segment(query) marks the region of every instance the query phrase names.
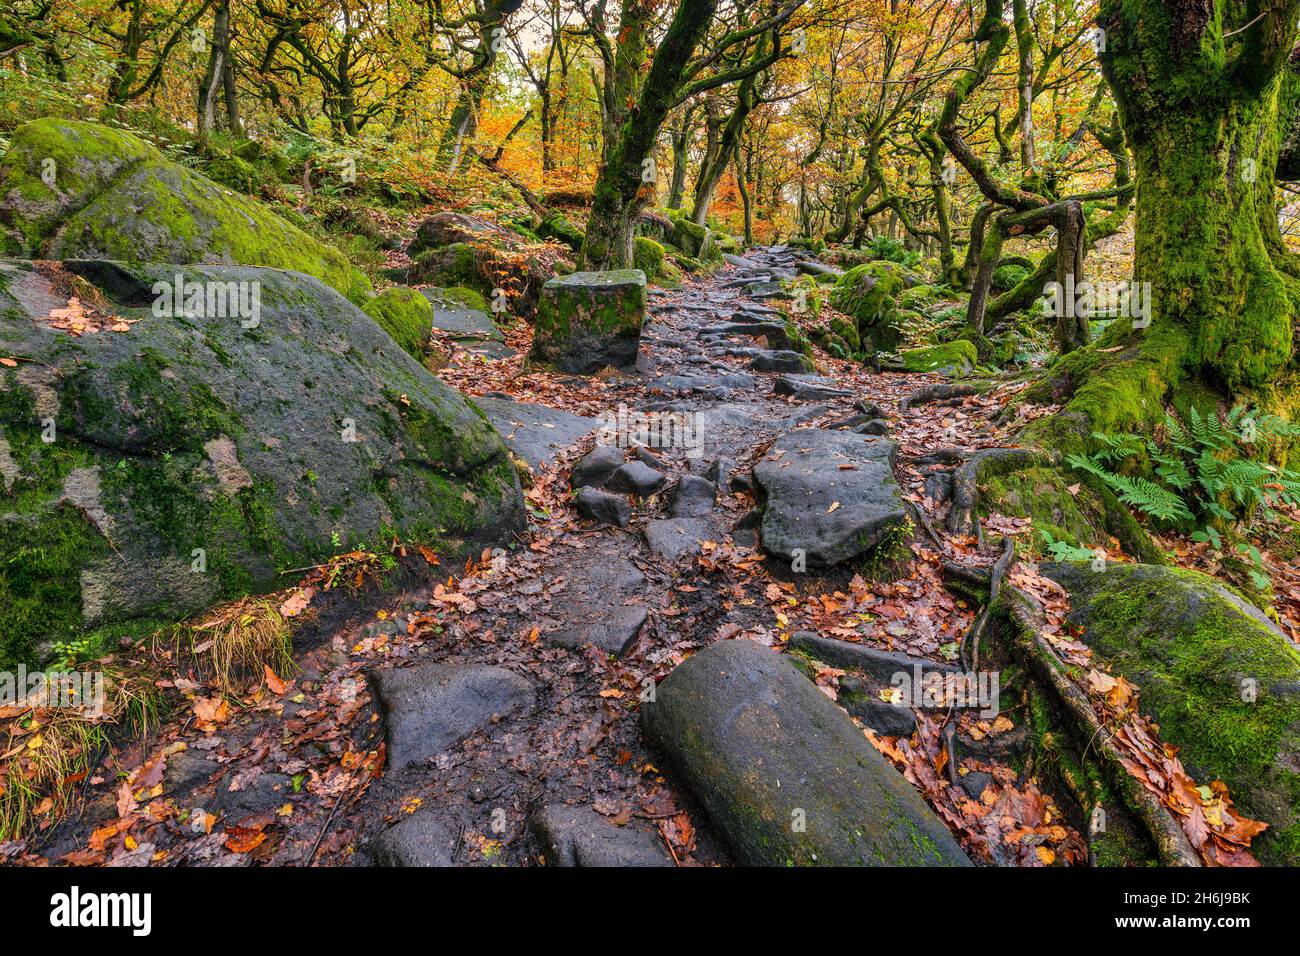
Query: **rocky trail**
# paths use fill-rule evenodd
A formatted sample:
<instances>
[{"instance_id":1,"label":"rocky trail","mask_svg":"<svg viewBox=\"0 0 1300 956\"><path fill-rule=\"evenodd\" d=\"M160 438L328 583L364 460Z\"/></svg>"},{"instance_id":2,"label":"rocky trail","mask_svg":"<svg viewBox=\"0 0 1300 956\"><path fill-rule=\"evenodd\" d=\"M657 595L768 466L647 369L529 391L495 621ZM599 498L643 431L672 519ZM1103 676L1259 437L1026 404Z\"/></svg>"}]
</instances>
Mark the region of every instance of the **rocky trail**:
<instances>
[{"instance_id":1,"label":"rocky trail","mask_svg":"<svg viewBox=\"0 0 1300 956\"><path fill-rule=\"evenodd\" d=\"M95 768L72 815L25 852L54 861L132 865L677 865L827 863L950 865L1087 862L1087 840L1022 766L1028 727L1018 708L897 706L898 676L959 673L991 574L1005 575L1011 549L984 543L960 469L973 453L1002 447L1015 423L1003 411L1014 382L950 388L941 375L883 374L827 358L816 375L778 311L764 304L802 265L793 249L756 249L706 279L672 291L653 288L636 371L582 379L520 369L518 331L481 339L463 324L447 327L458 343L443 378L476 398L531 474L528 529L510 549L487 551L461 569L412 560L400 594L367 593L296 631L296 673L269 677L258 693L238 703L199 697L191 712ZM991 516L990 531L1019 534L1028 522Z\"/></svg>"}]
</instances>

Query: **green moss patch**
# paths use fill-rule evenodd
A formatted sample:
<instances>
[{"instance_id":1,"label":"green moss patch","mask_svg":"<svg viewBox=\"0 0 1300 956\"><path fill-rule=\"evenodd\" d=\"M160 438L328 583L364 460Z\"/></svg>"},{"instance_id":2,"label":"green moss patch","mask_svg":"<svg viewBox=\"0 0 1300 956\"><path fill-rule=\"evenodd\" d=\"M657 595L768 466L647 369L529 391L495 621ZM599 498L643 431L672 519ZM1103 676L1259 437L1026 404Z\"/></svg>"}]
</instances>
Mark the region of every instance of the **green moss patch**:
<instances>
[{"instance_id":1,"label":"green moss patch","mask_svg":"<svg viewBox=\"0 0 1300 956\"><path fill-rule=\"evenodd\" d=\"M363 308L403 349L416 358L422 358L433 326L433 308L429 301L416 290L405 287L396 287L387 290L367 302Z\"/></svg>"}]
</instances>

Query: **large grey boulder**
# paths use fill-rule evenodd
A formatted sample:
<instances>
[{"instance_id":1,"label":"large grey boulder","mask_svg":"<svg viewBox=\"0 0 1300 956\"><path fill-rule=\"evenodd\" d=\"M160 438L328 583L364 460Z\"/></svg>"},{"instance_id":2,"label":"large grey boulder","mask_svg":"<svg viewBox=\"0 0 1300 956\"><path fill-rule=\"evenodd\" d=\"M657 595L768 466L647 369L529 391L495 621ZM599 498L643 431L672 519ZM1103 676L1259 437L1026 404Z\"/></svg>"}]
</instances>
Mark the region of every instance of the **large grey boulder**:
<instances>
[{"instance_id":1,"label":"large grey boulder","mask_svg":"<svg viewBox=\"0 0 1300 956\"><path fill-rule=\"evenodd\" d=\"M371 295L370 282L340 251L318 240L258 202L168 159L152 145L122 130L84 121L49 118L28 123L14 131L9 151L0 162L0 254L36 259L101 259L171 263L240 264L292 270L315 276L359 305Z\"/></svg>"},{"instance_id":2,"label":"large grey boulder","mask_svg":"<svg viewBox=\"0 0 1300 956\"><path fill-rule=\"evenodd\" d=\"M490 725L494 719L531 711L534 701L533 687L527 679L501 667L481 665L425 664L407 668L396 668L376 671L372 675L385 716L389 766L398 769L428 760L469 735Z\"/></svg>"},{"instance_id":3,"label":"large grey boulder","mask_svg":"<svg viewBox=\"0 0 1300 956\"><path fill-rule=\"evenodd\" d=\"M803 554L809 567L827 567L868 553L907 518L903 501L891 467L898 447L893 441L853 433L810 428L794 430L780 436L754 468L754 477L766 496L761 531L763 549L790 562Z\"/></svg>"},{"instance_id":4,"label":"large grey boulder","mask_svg":"<svg viewBox=\"0 0 1300 956\"><path fill-rule=\"evenodd\" d=\"M428 373L356 306L314 278L297 273L242 267L128 266L102 261L71 261L58 266L0 261L0 356L25 356L15 367L0 366L0 467L5 474L0 507L0 661L31 661L41 641L78 639L83 630L143 618L178 620L217 600L285 585L282 571L314 565L343 549L386 542L395 534L456 552L503 541L525 524L517 473L498 434L461 396ZM210 314L206 294L203 314L154 314L153 306L179 275L194 290L244 291L255 318ZM98 305L103 322L77 337L56 326L73 293Z\"/></svg>"},{"instance_id":5,"label":"large grey boulder","mask_svg":"<svg viewBox=\"0 0 1300 956\"><path fill-rule=\"evenodd\" d=\"M544 467L554 461L557 455L600 426L600 420L537 404L518 402L508 398L496 396L482 396L471 399L483 412L514 453L534 468Z\"/></svg>"},{"instance_id":6,"label":"large grey boulder","mask_svg":"<svg viewBox=\"0 0 1300 956\"><path fill-rule=\"evenodd\" d=\"M532 357L569 373L589 374L608 366L632 366L636 360L646 305L646 276L640 269L625 269L600 272L578 272L548 280L543 288L536 318Z\"/></svg>"},{"instance_id":7,"label":"large grey boulder","mask_svg":"<svg viewBox=\"0 0 1300 956\"><path fill-rule=\"evenodd\" d=\"M655 700L641 706L642 727L649 742L664 754L702 804L739 863L758 866L825 865L920 866L964 866L970 863L953 837L916 792L865 739L862 731L785 657L746 639L717 642L677 667L658 687Z\"/></svg>"}]
</instances>

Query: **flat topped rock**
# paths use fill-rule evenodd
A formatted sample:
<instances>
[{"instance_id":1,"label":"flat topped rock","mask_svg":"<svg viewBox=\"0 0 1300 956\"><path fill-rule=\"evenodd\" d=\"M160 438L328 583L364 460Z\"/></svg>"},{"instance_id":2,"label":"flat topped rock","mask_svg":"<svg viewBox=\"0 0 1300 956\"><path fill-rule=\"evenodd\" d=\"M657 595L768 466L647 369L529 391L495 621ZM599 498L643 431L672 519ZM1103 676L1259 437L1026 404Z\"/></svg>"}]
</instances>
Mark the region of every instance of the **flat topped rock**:
<instances>
[{"instance_id":1,"label":"flat topped rock","mask_svg":"<svg viewBox=\"0 0 1300 956\"><path fill-rule=\"evenodd\" d=\"M812 363L803 353L791 350L773 349L756 353L750 363L750 368L757 371L794 373L807 372L811 369Z\"/></svg>"},{"instance_id":2,"label":"flat topped rock","mask_svg":"<svg viewBox=\"0 0 1300 956\"><path fill-rule=\"evenodd\" d=\"M644 536L648 547L655 556L674 563L687 556L693 556L701 552L704 541L715 540L720 537L719 527L708 517L673 517L665 519L653 519L647 522L644 528Z\"/></svg>"},{"instance_id":3,"label":"flat topped rock","mask_svg":"<svg viewBox=\"0 0 1300 956\"><path fill-rule=\"evenodd\" d=\"M659 835L650 827L638 822L619 827L588 807L574 807L557 804L544 807L532 817L530 826L546 865L560 867L670 867L674 864Z\"/></svg>"},{"instance_id":4,"label":"flat topped rock","mask_svg":"<svg viewBox=\"0 0 1300 956\"><path fill-rule=\"evenodd\" d=\"M527 679L501 667L482 665L426 664L408 668L398 668L375 671L372 675L385 716L389 765L396 770L427 760L473 733L490 725L495 718L532 711L534 701L533 687Z\"/></svg>"},{"instance_id":5,"label":"flat topped rock","mask_svg":"<svg viewBox=\"0 0 1300 956\"><path fill-rule=\"evenodd\" d=\"M566 618L564 626L543 635L547 642L579 650L590 644L612 655L626 654L649 615L644 603L645 576L635 565L623 558L601 552L593 551L576 555L573 561L565 565L566 586L553 595L553 608Z\"/></svg>"},{"instance_id":6,"label":"flat topped rock","mask_svg":"<svg viewBox=\"0 0 1300 956\"><path fill-rule=\"evenodd\" d=\"M534 468L549 464L557 455L600 426L600 420L541 405L517 402L506 398L484 396L469 399L482 410L513 452Z\"/></svg>"},{"instance_id":7,"label":"flat topped rock","mask_svg":"<svg viewBox=\"0 0 1300 956\"><path fill-rule=\"evenodd\" d=\"M748 640L718 641L678 666L658 687L655 700L641 705L641 724L647 740L666 757L705 808L710 819L740 864L755 866L828 865L909 866L970 866L956 840L912 787L867 740L851 719L784 656Z\"/></svg>"},{"instance_id":8,"label":"flat topped rock","mask_svg":"<svg viewBox=\"0 0 1300 956\"><path fill-rule=\"evenodd\" d=\"M433 328L449 333L458 338L478 340L503 341L503 335L486 312L469 306L450 295L443 289L435 287L424 287L418 290L432 305L434 314Z\"/></svg>"},{"instance_id":9,"label":"flat topped rock","mask_svg":"<svg viewBox=\"0 0 1300 956\"><path fill-rule=\"evenodd\" d=\"M640 269L626 269L597 272L578 272L548 280L543 287L534 323L535 331L531 355L535 360L549 364L562 371L589 375L607 366L622 367L635 365L646 311L646 277Z\"/></svg>"},{"instance_id":10,"label":"flat topped rock","mask_svg":"<svg viewBox=\"0 0 1300 956\"><path fill-rule=\"evenodd\" d=\"M598 290L645 289L647 282L645 274L641 269L621 269L614 270L583 272L575 272L548 280L545 287L560 290L582 289L587 290Z\"/></svg>"},{"instance_id":11,"label":"flat topped rock","mask_svg":"<svg viewBox=\"0 0 1300 956\"><path fill-rule=\"evenodd\" d=\"M823 376L791 374L779 377L773 381L773 390L776 395L789 396L801 401L816 401L840 397L849 397L854 393L838 386L835 380Z\"/></svg>"},{"instance_id":12,"label":"flat topped rock","mask_svg":"<svg viewBox=\"0 0 1300 956\"><path fill-rule=\"evenodd\" d=\"M801 553L810 567L826 567L868 553L893 529L906 521L903 501L891 467L898 445L886 439L847 432L810 428L794 430L780 436L754 468L754 477L766 495L761 532L764 550L793 562Z\"/></svg>"}]
</instances>

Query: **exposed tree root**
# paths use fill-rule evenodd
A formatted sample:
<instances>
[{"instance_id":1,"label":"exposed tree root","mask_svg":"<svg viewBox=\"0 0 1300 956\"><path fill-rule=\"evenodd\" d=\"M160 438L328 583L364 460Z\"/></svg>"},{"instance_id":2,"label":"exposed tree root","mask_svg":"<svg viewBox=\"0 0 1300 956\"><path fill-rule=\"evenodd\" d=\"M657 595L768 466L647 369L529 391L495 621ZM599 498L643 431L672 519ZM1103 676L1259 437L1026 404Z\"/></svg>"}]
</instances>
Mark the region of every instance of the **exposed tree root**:
<instances>
[{"instance_id":1,"label":"exposed tree root","mask_svg":"<svg viewBox=\"0 0 1300 956\"><path fill-rule=\"evenodd\" d=\"M1041 610L1031 598L1016 587L1003 588L992 612L1009 625L1006 631L1012 649L1025 664L1040 686L1052 696L1080 739L1087 742L1083 756L1094 752L1113 790L1138 817L1153 842L1159 860L1163 865L1201 867L1200 859L1171 813L1159 800L1128 773L1110 729L1101 723L1086 695L1070 676L1065 665L1040 635L1045 623Z\"/></svg>"},{"instance_id":2,"label":"exposed tree root","mask_svg":"<svg viewBox=\"0 0 1300 956\"><path fill-rule=\"evenodd\" d=\"M991 476L1049 463L1047 458L1042 453L1018 448L994 448L976 452L973 457L953 473L952 503L947 520L947 530L955 535L981 534L975 514L979 481Z\"/></svg>"},{"instance_id":3,"label":"exposed tree root","mask_svg":"<svg viewBox=\"0 0 1300 956\"><path fill-rule=\"evenodd\" d=\"M918 390L903 398L900 403L900 411L905 411L916 405L979 394L986 390L984 387L965 384L935 384Z\"/></svg>"},{"instance_id":4,"label":"exposed tree root","mask_svg":"<svg viewBox=\"0 0 1300 956\"><path fill-rule=\"evenodd\" d=\"M984 607L971 629L963 635L958 648L959 659L964 669L968 671L978 670L979 662L979 643L987 626L991 611L999 596L1002 582L1010 566L1014 560L1016 551L1014 541L1011 537L1005 537L1003 543L1003 551L992 567L988 575L989 597Z\"/></svg>"}]
</instances>

